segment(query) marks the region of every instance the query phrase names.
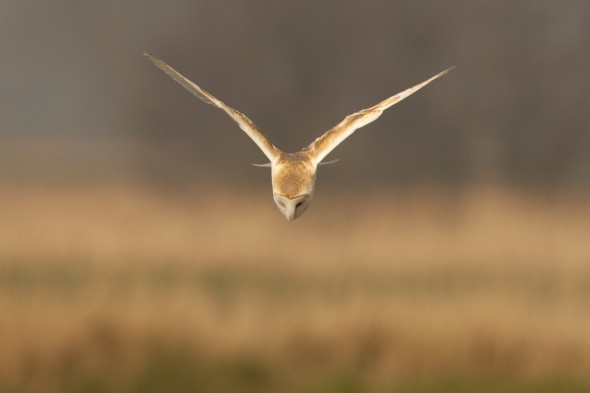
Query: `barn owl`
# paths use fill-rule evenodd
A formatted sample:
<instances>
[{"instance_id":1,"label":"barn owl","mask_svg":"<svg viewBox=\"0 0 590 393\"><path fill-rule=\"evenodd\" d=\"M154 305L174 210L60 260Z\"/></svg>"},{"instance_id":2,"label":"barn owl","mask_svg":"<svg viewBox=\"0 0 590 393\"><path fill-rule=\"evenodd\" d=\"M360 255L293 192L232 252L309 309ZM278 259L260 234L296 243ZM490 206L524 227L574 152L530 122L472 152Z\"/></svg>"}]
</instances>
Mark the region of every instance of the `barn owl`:
<instances>
[{"instance_id":1,"label":"barn owl","mask_svg":"<svg viewBox=\"0 0 590 393\"><path fill-rule=\"evenodd\" d=\"M374 121L381 115L383 111L404 99L436 79L451 71L454 67L450 67L427 80L388 98L373 106L350 115L338 124L313 141L310 145L294 153L286 153L274 146L269 140L253 123L248 117L230 107L182 75L159 58L148 52L143 53L159 68L170 77L204 102L212 105L222 110L234 120L243 131L247 134L269 159L270 163L259 165L271 168L273 198L280 211L287 220L291 221L301 216L310 204L314 191L317 167L334 161L326 162L322 161L328 154L356 130Z\"/></svg>"}]
</instances>

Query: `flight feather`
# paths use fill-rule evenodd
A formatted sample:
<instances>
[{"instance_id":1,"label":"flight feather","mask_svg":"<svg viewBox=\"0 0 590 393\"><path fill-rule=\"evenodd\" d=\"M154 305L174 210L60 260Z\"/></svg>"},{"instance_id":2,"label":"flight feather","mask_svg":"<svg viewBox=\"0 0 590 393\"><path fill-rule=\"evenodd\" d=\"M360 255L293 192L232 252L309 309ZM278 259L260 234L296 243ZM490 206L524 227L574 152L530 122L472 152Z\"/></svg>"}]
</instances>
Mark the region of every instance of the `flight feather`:
<instances>
[{"instance_id":1,"label":"flight feather","mask_svg":"<svg viewBox=\"0 0 590 393\"><path fill-rule=\"evenodd\" d=\"M273 145L268 139L254 124L246 115L228 106L220 100L185 77L158 57L148 52L144 52L144 55L148 57L154 64L170 77L186 89L206 103L221 109L229 115L239 126L257 145L268 158L272 162L276 161L280 155L280 150Z\"/></svg>"},{"instance_id":2,"label":"flight feather","mask_svg":"<svg viewBox=\"0 0 590 393\"><path fill-rule=\"evenodd\" d=\"M356 130L374 121L388 108L401 101L436 79L444 75L456 67L451 67L425 81L388 98L372 107L357 112L346 117L345 119L311 143L306 149L314 156L316 164L320 162L336 147Z\"/></svg>"}]
</instances>

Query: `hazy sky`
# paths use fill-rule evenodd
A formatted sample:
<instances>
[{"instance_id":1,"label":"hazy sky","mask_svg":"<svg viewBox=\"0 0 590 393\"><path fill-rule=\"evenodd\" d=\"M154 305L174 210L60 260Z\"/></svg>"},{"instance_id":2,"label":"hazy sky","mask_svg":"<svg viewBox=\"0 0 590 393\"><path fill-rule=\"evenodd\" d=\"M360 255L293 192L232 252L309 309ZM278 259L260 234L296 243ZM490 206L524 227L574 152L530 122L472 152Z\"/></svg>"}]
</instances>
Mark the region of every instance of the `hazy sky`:
<instances>
[{"instance_id":1,"label":"hazy sky","mask_svg":"<svg viewBox=\"0 0 590 393\"><path fill-rule=\"evenodd\" d=\"M214 169L229 177L251 173L248 163L265 161L256 147L224 114L199 102L153 67L141 54L144 50L152 51L236 109L246 113L280 148L296 151L348 115L408 87L455 63L459 69L387 112L378 121L354 135L329 156L343 159L329 176L401 183L419 180L444 183L483 178L520 182L547 182L554 184L590 184L590 95L585 87L590 86L590 23L590 3L583 0L563 2L531 0L465 1L273 1L109 1L97 2L4 0L0 5L0 140L5 147L21 138L61 142L88 138L106 143L128 137L139 166L155 173Z\"/></svg>"}]
</instances>

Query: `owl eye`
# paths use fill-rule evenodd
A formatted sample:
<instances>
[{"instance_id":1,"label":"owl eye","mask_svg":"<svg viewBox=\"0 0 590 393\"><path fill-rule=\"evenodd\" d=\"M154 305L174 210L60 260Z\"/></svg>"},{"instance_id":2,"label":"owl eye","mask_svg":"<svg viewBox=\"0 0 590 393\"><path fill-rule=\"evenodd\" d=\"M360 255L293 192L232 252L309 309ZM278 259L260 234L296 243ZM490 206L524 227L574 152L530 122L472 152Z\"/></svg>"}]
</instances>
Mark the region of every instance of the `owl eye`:
<instances>
[{"instance_id":1,"label":"owl eye","mask_svg":"<svg viewBox=\"0 0 590 393\"><path fill-rule=\"evenodd\" d=\"M303 203L303 201L301 201L297 203L295 207L297 208L301 206Z\"/></svg>"}]
</instances>

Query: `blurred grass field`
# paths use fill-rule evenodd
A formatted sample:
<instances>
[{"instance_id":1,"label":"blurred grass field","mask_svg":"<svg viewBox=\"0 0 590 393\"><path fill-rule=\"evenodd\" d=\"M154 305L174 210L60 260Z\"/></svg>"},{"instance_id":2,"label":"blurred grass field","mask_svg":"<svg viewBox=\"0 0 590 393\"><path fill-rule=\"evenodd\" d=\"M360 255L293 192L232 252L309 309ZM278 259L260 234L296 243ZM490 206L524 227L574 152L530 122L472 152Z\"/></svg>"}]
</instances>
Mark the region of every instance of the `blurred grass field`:
<instances>
[{"instance_id":1,"label":"blurred grass field","mask_svg":"<svg viewBox=\"0 0 590 393\"><path fill-rule=\"evenodd\" d=\"M371 192L364 196L336 194L323 189L303 218L291 224L282 218L274 206L270 193L255 194L245 189L176 189L167 191L144 187L12 187L1 188L0 224L0 392L489 392L590 392L590 201L580 194L517 192L491 186L451 192L427 188L405 192Z\"/></svg>"}]
</instances>

